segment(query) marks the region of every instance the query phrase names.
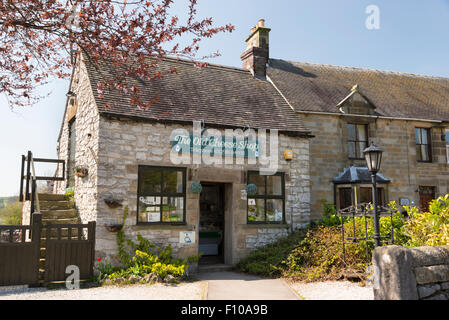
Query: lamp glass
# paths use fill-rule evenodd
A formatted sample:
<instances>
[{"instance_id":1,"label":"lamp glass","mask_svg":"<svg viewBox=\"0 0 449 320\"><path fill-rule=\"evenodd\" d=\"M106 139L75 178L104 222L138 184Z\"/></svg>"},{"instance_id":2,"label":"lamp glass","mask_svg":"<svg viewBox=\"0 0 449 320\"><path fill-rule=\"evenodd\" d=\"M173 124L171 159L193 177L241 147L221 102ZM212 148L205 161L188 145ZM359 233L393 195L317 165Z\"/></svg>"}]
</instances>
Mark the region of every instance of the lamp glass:
<instances>
[{"instance_id":1,"label":"lamp glass","mask_svg":"<svg viewBox=\"0 0 449 320\"><path fill-rule=\"evenodd\" d=\"M372 173L377 173L380 169L382 157L382 150L378 148L373 144L371 144L371 146L364 151L365 159L367 164L368 170Z\"/></svg>"}]
</instances>

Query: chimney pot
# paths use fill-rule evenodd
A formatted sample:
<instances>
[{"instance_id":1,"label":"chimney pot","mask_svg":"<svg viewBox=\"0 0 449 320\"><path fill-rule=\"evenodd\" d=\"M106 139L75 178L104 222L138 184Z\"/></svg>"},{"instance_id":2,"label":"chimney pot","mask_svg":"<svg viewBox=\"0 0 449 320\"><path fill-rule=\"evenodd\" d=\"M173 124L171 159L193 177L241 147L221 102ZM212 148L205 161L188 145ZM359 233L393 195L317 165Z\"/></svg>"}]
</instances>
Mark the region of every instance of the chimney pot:
<instances>
[{"instance_id":1,"label":"chimney pot","mask_svg":"<svg viewBox=\"0 0 449 320\"><path fill-rule=\"evenodd\" d=\"M251 34L255 32L257 28L255 27L251 28L250 34L251 32Z\"/></svg>"},{"instance_id":2,"label":"chimney pot","mask_svg":"<svg viewBox=\"0 0 449 320\"><path fill-rule=\"evenodd\" d=\"M264 26L265 20L263 19L259 19L258 24L259 27L264 27L265 25Z\"/></svg>"}]
</instances>

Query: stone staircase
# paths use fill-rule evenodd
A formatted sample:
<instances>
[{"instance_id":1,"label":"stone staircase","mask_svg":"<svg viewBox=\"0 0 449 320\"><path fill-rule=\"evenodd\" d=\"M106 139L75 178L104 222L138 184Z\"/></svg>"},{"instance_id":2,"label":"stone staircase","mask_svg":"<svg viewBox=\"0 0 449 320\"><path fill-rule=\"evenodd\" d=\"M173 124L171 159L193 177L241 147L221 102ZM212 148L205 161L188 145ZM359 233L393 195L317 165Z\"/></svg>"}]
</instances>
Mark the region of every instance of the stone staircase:
<instances>
[{"instance_id":1,"label":"stone staircase","mask_svg":"<svg viewBox=\"0 0 449 320\"><path fill-rule=\"evenodd\" d=\"M38 194L40 209L42 216L42 220L43 228L41 236L41 242L39 272L39 276L40 280L43 280L44 276L46 237L47 235L45 226L50 223L53 224L76 224L81 222L76 211L74 202L70 200L67 196L58 194ZM58 238L57 230L52 230L50 234L50 238ZM66 228L61 231L61 237L68 237L68 231ZM77 237L77 230L72 230L72 237Z\"/></svg>"}]
</instances>

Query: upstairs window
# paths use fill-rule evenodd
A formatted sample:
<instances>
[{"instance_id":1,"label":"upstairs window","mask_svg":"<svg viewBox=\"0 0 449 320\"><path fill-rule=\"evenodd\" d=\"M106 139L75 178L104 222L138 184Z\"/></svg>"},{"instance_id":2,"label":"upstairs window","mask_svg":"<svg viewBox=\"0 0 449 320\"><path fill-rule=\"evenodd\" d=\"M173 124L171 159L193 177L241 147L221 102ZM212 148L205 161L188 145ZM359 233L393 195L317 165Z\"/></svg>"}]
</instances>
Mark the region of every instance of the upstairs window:
<instances>
[{"instance_id":1,"label":"upstairs window","mask_svg":"<svg viewBox=\"0 0 449 320\"><path fill-rule=\"evenodd\" d=\"M350 159L364 159L363 152L368 146L368 142L367 125L365 124L355 124L347 123L348 137L348 155Z\"/></svg>"},{"instance_id":2,"label":"upstairs window","mask_svg":"<svg viewBox=\"0 0 449 320\"><path fill-rule=\"evenodd\" d=\"M431 147L431 140L430 129L424 128L415 128L416 146L417 161L422 162L431 162L432 160Z\"/></svg>"}]
</instances>

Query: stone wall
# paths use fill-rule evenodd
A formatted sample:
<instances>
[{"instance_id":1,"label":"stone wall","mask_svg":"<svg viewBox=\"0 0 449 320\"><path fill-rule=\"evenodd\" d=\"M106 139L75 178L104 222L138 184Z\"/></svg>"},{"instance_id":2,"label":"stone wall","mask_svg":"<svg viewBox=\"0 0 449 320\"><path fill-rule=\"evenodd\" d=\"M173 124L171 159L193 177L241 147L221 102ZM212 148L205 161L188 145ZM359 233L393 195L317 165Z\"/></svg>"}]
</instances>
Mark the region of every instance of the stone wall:
<instances>
[{"instance_id":1,"label":"stone wall","mask_svg":"<svg viewBox=\"0 0 449 320\"><path fill-rule=\"evenodd\" d=\"M362 160L352 160L348 158L347 135L346 123L363 123L368 124L368 131L369 141L373 141L376 145L384 150L381 173L391 180L386 195L388 201L397 201L401 198L407 198L419 207L419 195L417 191L419 186L432 186L436 188L436 196L449 194L449 169L447 162L445 143L443 139L444 128L438 127L435 123L422 121L412 121L350 116L304 113L299 114L307 127L312 130L313 138L310 145L311 207L311 219L320 219L322 212L322 206L321 199L326 199L330 204L334 202L334 194L332 180L346 168L352 165L366 166L366 162ZM415 135L414 127L432 128L432 147L433 163L421 163L417 161Z\"/></svg>"},{"instance_id":2,"label":"stone wall","mask_svg":"<svg viewBox=\"0 0 449 320\"><path fill-rule=\"evenodd\" d=\"M22 211L21 224L24 225L30 225L31 207L31 201L25 201L24 199L22 207Z\"/></svg>"},{"instance_id":3,"label":"stone wall","mask_svg":"<svg viewBox=\"0 0 449 320\"><path fill-rule=\"evenodd\" d=\"M387 247L380 247L375 250L373 255L374 277L374 295L376 300L449 300L449 246L435 247L423 247L410 249L398 246L389 246Z\"/></svg>"},{"instance_id":4,"label":"stone wall","mask_svg":"<svg viewBox=\"0 0 449 320\"><path fill-rule=\"evenodd\" d=\"M122 200L122 206L129 206L129 215L125 227L125 236L133 240L139 232L145 237L160 245L172 244L176 256L183 257L198 254L198 241L193 245L179 245L179 231L196 231L198 240L199 210L199 197L190 193L187 187L186 219L187 226L136 225L137 203L137 182L139 165L160 166L174 166L170 160L171 146L170 139L172 130L183 128L191 132L193 126L186 126L134 121L127 119L114 119L101 117L99 131L97 228L97 252L99 257L114 257L117 251L115 234L107 231L104 225L120 223L123 215L123 208L111 209L104 202L104 197L111 197ZM309 155L309 142L307 138L292 137L279 135L279 166L281 171L286 173L286 225L277 226L268 231L262 226L248 226L246 219L246 201L240 199L242 189L246 188L245 175L246 170L259 170L258 165L179 165L191 169L192 176L187 175L187 186L193 181L221 182L226 184L226 205L225 224L232 239L227 241L228 251L232 251L232 257L227 258L228 263L234 263L250 252L255 247L273 241L279 237L287 235L287 230L304 228L310 222ZM295 158L290 164L283 160L283 152L289 145L295 153Z\"/></svg>"},{"instance_id":5,"label":"stone wall","mask_svg":"<svg viewBox=\"0 0 449 320\"><path fill-rule=\"evenodd\" d=\"M74 115L76 120L75 124L76 136L75 165L84 167L88 169L88 175L82 178L75 176L75 204L82 223L96 220L97 208L97 171L99 115L84 64L79 63L73 75L70 90L76 94L76 109ZM69 121L72 114L66 110L60 137L58 143L58 158L66 161L66 168L67 168L69 137ZM67 181L57 181L54 186L54 193L64 193L66 188ZM62 166L59 166L58 176L62 176Z\"/></svg>"}]
</instances>

